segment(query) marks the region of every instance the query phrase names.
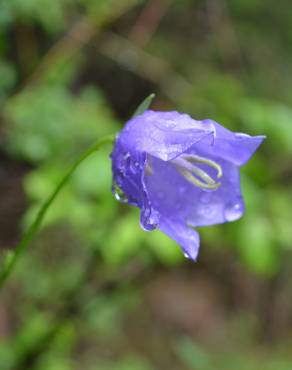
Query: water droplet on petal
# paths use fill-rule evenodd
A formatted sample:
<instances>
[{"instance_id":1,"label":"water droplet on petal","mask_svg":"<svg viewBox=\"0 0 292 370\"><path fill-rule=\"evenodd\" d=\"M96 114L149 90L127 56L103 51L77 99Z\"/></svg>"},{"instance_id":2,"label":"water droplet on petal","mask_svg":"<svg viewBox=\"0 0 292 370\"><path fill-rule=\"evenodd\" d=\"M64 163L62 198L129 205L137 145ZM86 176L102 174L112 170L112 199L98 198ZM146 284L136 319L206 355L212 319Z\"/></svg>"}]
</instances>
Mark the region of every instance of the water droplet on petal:
<instances>
[{"instance_id":1,"label":"water droplet on petal","mask_svg":"<svg viewBox=\"0 0 292 370\"><path fill-rule=\"evenodd\" d=\"M112 191L116 199L117 200L123 203L127 203L128 202L128 198L127 197L115 181L113 181L112 187Z\"/></svg>"},{"instance_id":2,"label":"water droplet on petal","mask_svg":"<svg viewBox=\"0 0 292 370\"><path fill-rule=\"evenodd\" d=\"M186 252L184 251L183 253L185 258L186 257L187 259L191 259L190 255Z\"/></svg>"},{"instance_id":3,"label":"water droplet on petal","mask_svg":"<svg viewBox=\"0 0 292 370\"><path fill-rule=\"evenodd\" d=\"M128 167L133 174L137 174L139 172L140 166L139 168L139 164L138 162L134 162L130 160L129 161Z\"/></svg>"},{"instance_id":4,"label":"water droplet on petal","mask_svg":"<svg viewBox=\"0 0 292 370\"><path fill-rule=\"evenodd\" d=\"M125 152L127 153L123 153L125 154L123 156L124 160L126 160L130 157L130 153L129 152Z\"/></svg>"},{"instance_id":5,"label":"water droplet on petal","mask_svg":"<svg viewBox=\"0 0 292 370\"><path fill-rule=\"evenodd\" d=\"M244 207L242 203L240 202L236 203L234 203L227 205L224 212L224 216L226 221L234 221L239 219L242 215L244 211Z\"/></svg>"},{"instance_id":6,"label":"water droplet on petal","mask_svg":"<svg viewBox=\"0 0 292 370\"><path fill-rule=\"evenodd\" d=\"M159 224L160 216L159 212L150 207L141 210L140 222L142 227L145 231L151 231L157 228L158 224Z\"/></svg>"}]
</instances>

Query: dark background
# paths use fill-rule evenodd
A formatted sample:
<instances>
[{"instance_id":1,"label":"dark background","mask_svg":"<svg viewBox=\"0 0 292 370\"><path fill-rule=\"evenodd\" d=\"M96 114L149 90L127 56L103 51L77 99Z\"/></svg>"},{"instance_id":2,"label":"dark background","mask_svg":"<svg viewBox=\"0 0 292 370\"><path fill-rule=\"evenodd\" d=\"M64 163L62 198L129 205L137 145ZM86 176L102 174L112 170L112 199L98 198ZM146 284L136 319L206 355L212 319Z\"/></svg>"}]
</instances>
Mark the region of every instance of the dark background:
<instances>
[{"instance_id":1,"label":"dark background","mask_svg":"<svg viewBox=\"0 0 292 370\"><path fill-rule=\"evenodd\" d=\"M138 210L117 203L111 194L110 147L89 158L74 175L48 213L41 231L20 260L2 291L0 301L0 370L154 370L221 370L292 370L292 253L292 194L291 190L292 174L292 14L290 1L232 0L0 0L0 240L2 267L11 256L23 232L33 220L40 205L55 187L68 167L84 149L104 135L117 132L143 99L152 92L157 93L152 109L185 111L197 119L212 118L230 129L268 137L253 159L242 170L242 187L247 207L245 216L238 222L201 229L201 250L198 263L194 264L184 258L178 245L159 232L145 233L140 229Z\"/></svg>"}]
</instances>

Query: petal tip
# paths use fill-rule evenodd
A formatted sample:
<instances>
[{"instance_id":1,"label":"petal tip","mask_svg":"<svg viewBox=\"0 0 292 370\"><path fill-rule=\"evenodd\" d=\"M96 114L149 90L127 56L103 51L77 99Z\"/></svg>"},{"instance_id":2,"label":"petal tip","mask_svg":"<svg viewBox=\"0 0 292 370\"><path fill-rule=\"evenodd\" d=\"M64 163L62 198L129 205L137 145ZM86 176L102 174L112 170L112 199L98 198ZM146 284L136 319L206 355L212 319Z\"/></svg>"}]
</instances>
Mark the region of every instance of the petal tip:
<instances>
[{"instance_id":1,"label":"petal tip","mask_svg":"<svg viewBox=\"0 0 292 370\"><path fill-rule=\"evenodd\" d=\"M183 248L182 249L184 256L185 257L190 260L194 263L196 263L198 259L198 251L194 254L195 253L190 253Z\"/></svg>"},{"instance_id":2,"label":"petal tip","mask_svg":"<svg viewBox=\"0 0 292 370\"><path fill-rule=\"evenodd\" d=\"M234 203L228 204L227 205L225 208L224 213L224 218L226 222L231 222L239 220L244 214L245 210L245 206L243 201L242 199Z\"/></svg>"}]
</instances>

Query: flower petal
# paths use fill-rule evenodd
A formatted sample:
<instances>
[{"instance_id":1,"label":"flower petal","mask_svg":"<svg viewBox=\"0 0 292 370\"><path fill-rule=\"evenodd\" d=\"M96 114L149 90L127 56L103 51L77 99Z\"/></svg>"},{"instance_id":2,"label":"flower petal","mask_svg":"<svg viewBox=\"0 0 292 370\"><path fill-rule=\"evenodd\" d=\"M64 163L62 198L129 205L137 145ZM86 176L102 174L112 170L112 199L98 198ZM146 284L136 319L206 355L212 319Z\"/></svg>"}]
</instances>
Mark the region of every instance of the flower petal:
<instances>
[{"instance_id":1,"label":"flower petal","mask_svg":"<svg viewBox=\"0 0 292 370\"><path fill-rule=\"evenodd\" d=\"M266 137L264 136L251 136L246 134L240 133L235 133L225 128L213 120L208 119L203 121L203 122L214 125L216 132L215 136L214 145L209 146L203 141L196 145L198 151L203 151L207 154L211 155L215 155L225 160L229 161L238 166L244 165L251 157Z\"/></svg>"},{"instance_id":2,"label":"flower petal","mask_svg":"<svg viewBox=\"0 0 292 370\"><path fill-rule=\"evenodd\" d=\"M126 146L131 147L130 151L134 151L139 150L165 161L170 160L181 154L193 145L203 139L210 144L213 142L215 129L212 123L194 120L189 115L176 112L156 112L148 110L141 115L136 117L129 121L117 140Z\"/></svg>"},{"instance_id":3,"label":"flower petal","mask_svg":"<svg viewBox=\"0 0 292 370\"><path fill-rule=\"evenodd\" d=\"M115 147L111 155L112 160L113 180L113 192L116 198L120 201L139 207L141 210L140 223L142 228L146 231L150 231L155 229L159 222L160 215L152 206L147 193L144 182L144 175L147 171L146 154L137 151L129 152L127 151L127 147L123 146L121 142L117 140Z\"/></svg>"},{"instance_id":4,"label":"flower petal","mask_svg":"<svg viewBox=\"0 0 292 370\"><path fill-rule=\"evenodd\" d=\"M195 227L222 223L238 219L244 214L244 205L241 194L240 188L239 171L238 167L228 162L220 160L220 164L224 173L220 180L221 184L216 190L205 190L198 187L188 181L179 173L174 165L170 162L165 162L153 157L147 157L147 162L151 169L151 173L144 177L144 181L149 200L155 209L159 211L161 218L168 218L177 223L183 223ZM201 168L208 173L210 177L216 178L216 170L212 168L202 165Z\"/></svg>"},{"instance_id":5,"label":"flower petal","mask_svg":"<svg viewBox=\"0 0 292 370\"><path fill-rule=\"evenodd\" d=\"M126 195L124 201L128 203L142 208L144 205L144 198L142 179L144 171L144 167L146 162L146 154L142 152L134 151L130 153L127 146L122 145L122 143L117 140L112 153L111 153L113 177L113 192L115 193L118 189ZM115 194L116 198L120 200L124 199L119 199L119 195Z\"/></svg>"},{"instance_id":6,"label":"flower petal","mask_svg":"<svg viewBox=\"0 0 292 370\"><path fill-rule=\"evenodd\" d=\"M171 220L167 219L163 219L159 225L159 229L164 233L177 242L181 247L186 257L196 261L198 255L200 242L200 238L198 232L185 225L181 223L172 222Z\"/></svg>"},{"instance_id":7,"label":"flower petal","mask_svg":"<svg viewBox=\"0 0 292 370\"><path fill-rule=\"evenodd\" d=\"M196 260L199 247L199 235L192 227L222 223L236 220L244 214L244 204L240 190L239 167L246 163L265 138L261 136L252 137L245 134L231 132L212 120L196 121L187 115L176 112L154 112L149 110L129 121L118 136L111 156L113 173L114 193L117 199L139 207L141 211L140 222L143 229L149 231L157 228L179 243L187 257Z\"/></svg>"}]
</instances>

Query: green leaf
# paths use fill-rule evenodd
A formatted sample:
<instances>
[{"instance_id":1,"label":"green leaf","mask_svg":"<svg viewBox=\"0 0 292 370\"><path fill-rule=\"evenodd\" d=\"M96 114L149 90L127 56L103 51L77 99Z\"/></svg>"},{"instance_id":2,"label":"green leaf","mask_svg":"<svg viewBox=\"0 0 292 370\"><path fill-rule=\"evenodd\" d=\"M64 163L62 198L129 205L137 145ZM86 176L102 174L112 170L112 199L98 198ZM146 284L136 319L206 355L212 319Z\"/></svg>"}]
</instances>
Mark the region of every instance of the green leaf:
<instances>
[{"instance_id":1,"label":"green leaf","mask_svg":"<svg viewBox=\"0 0 292 370\"><path fill-rule=\"evenodd\" d=\"M138 107L135 112L133 116L134 117L135 117L145 112L150 106L155 96L155 94L153 93L143 100L143 101Z\"/></svg>"},{"instance_id":2,"label":"green leaf","mask_svg":"<svg viewBox=\"0 0 292 370\"><path fill-rule=\"evenodd\" d=\"M277 246L274 239L273 227L269 219L259 214L255 214L244 218L241 222L241 226L238 237L238 244L242 260L255 272L268 276L274 275L278 268L279 258Z\"/></svg>"},{"instance_id":3,"label":"green leaf","mask_svg":"<svg viewBox=\"0 0 292 370\"><path fill-rule=\"evenodd\" d=\"M124 262L132 256L136 254L141 247L146 235L145 233L139 226L137 210L133 209L132 211L117 220L113 227L114 232L109 235L106 242L104 247L101 252L106 262L116 265Z\"/></svg>"},{"instance_id":4,"label":"green leaf","mask_svg":"<svg viewBox=\"0 0 292 370\"><path fill-rule=\"evenodd\" d=\"M185 258L178 244L167 236L158 230L156 230L147 234L147 238L145 240L148 246L151 250L155 257L161 262L166 265L172 266L173 265L177 265L185 261Z\"/></svg>"},{"instance_id":5,"label":"green leaf","mask_svg":"<svg viewBox=\"0 0 292 370\"><path fill-rule=\"evenodd\" d=\"M204 349L200 347L195 343L191 341L188 337L181 337L175 344L175 350L178 356L182 361L187 366L192 369L210 369L210 357L208 353Z\"/></svg>"}]
</instances>

